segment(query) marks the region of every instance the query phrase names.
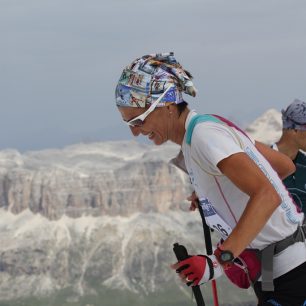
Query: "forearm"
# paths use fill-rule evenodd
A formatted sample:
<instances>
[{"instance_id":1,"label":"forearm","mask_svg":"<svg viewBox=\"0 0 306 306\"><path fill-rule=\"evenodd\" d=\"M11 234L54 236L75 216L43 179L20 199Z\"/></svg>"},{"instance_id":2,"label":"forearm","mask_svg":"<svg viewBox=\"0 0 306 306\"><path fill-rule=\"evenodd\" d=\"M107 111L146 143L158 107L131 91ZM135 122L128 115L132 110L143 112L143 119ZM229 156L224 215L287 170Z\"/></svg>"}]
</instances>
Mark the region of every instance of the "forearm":
<instances>
[{"instance_id":1,"label":"forearm","mask_svg":"<svg viewBox=\"0 0 306 306\"><path fill-rule=\"evenodd\" d=\"M239 256L239 255L256 237L265 225L273 213L280 203L280 198L274 190L271 191L271 188L267 188L267 190L261 190L261 192L257 194L253 197L251 197L243 213L236 226L232 232L222 245L223 249L231 251L235 257Z\"/></svg>"}]
</instances>

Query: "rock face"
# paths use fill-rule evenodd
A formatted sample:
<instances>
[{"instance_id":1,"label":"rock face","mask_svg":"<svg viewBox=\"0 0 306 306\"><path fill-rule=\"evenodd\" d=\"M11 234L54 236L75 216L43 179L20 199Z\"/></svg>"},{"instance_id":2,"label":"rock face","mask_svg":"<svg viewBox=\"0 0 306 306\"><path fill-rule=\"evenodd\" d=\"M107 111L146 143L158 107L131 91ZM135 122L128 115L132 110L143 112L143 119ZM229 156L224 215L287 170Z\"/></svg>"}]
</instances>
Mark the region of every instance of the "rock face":
<instances>
[{"instance_id":1,"label":"rock face","mask_svg":"<svg viewBox=\"0 0 306 306\"><path fill-rule=\"evenodd\" d=\"M17 214L26 209L41 214L50 220L56 220L65 215L73 217L79 217L83 215L102 216L106 215L115 216L127 216L136 212L163 212L178 206L184 197L186 190L186 177L178 174L178 170L166 162L178 151L178 147L169 145L162 149L128 142L109 143L71 146L61 150L47 150L39 152L30 152L22 155L16 151L1 151L0 156L0 161L2 165L0 176L0 206L13 213Z\"/></svg>"},{"instance_id":2,"label":"rock face","mask_svg":"<svg viewBox=\"0 0 306 306\"><path fill-rule=\"evenodd\" d=\"M92 144L79 144L59 150L53 149L22 154L14 150L5 150L0 153L0 301L33 296L44 296L64 288L71 288L78 295L92 294L97 286L122 289L146 294L158 291L171 282L179 283L174 273L169 273L168 265L173 262L172 244L178 241L185 244L191 253L204 253L202 226L198 214L188 212L188 203L184 200L191 191L188 177L181 171L168 164L168 160L176 155L179 148L173 144L158 147L130 142L108 142ZM275 118L279 116L273 111L266 114L247 129L248 133L262 141L269 142L272 138L262 139L262 130L280 129Z\"/></svg>"},{"instance_id":3,"label":"rock face","mask_svg":"<svg viewBox=\"0 0 306 306\"><path fill-rule=\"evenodd\" d=\"M6 221L1 222L0 289L0 298L8 300L18 297L46 295L63 288L71 287L80 296L91 292L93 284L112 288L125 289L135 292L147 293L159 290L170 281L176 281L173 274L169 272L168 265L175 259L170 248L174 242L183 240L187 241L191 250L203 249L203 242L197 238L201 236L201 229L198 216L182 212L154 213L139 213L126 217L94 217L90 216L77 218L64 217L55 221L48 220L39 214L34 215L28 209L17 215L2 210L0 218Z\"/></svg>"},{"instance_id":4,"label":"rock face","mask_svg":"<svg viewBox=\"0 0 306 306\"><path fill-rule=\"evenodd\" d=\"M190 192L187 176L173 166L168 164L168 160L177 154L178 146L168 145L160 148L129 142L111 142L86 145L74 145L61 150L48 150L37 152L29 152L23 155L13 149L0 152L1 171L0 176L1 211L0 220L0 297L8 300L29 295L43 295L62 288L71 287L81 295L89 291L93 282L114 288L126 289L136 292L151 292L157 290L170 278L161 263L172 261L171 246L176 237L184 236L189 226L201 229L199 220L183 212L182 208L188 209L184 200Z\"/></svg>"}]
</instances>

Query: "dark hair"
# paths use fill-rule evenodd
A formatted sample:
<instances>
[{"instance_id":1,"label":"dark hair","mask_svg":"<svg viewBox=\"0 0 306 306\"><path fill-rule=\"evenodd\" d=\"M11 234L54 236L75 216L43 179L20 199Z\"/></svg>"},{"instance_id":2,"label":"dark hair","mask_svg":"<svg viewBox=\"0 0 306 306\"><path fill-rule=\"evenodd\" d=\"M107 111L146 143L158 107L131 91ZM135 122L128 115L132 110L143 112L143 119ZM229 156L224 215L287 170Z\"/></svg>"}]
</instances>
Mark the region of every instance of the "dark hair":
<instances>
[{"instance_id":1,"label":"dark hair","mask_svg":"<svg viewBox=\"0 0 306 306\"><path fill-rule=\"evenodd\" d=\"M188 104L186 101L183 101L183 102L176 105L176 106L178 110L179 116L181 115L183 111L187 108Z\"/></svg>"}]
</instances>

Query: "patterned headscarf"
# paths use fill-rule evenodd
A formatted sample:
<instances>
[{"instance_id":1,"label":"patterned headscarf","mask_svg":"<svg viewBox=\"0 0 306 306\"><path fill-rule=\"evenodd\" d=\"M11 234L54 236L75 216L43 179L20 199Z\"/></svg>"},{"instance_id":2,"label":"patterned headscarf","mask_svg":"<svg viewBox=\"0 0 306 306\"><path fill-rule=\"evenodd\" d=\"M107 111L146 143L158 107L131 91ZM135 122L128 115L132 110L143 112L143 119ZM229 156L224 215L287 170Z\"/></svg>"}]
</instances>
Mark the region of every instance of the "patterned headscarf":
<instances>
[{"instance_id":1,"label":"patterned headscarf","mask_svg":"<svg viewBox=\"0 0 306 306\"><path fill-rule=\"evenodd\" d=\"M283 130L284 129L289 129L306 130L306 103L300 100L296 99L286 108L288 109L282 111Z\"/></svg>"},{"instance_id":2,"label":"patterned headscarf","mask_svg":"<svg viewBox=\"0 0 306 306\"><path fill-rule=\"evenodd\" d=\"M116 101L117 106L134 107L146 107L153 103L168 87L172 85L172 87L165 95L158 104L157 106L164 106L168 104L174 103L178 104L184 102L182 92L183 92L194 97L196 94L196 90L193 84L191 74L180 65L175 58L173 52L168 53L163 53L147 55L137 59L124 69L117 85L115 93Z\"/></svg>"}]
</instances>

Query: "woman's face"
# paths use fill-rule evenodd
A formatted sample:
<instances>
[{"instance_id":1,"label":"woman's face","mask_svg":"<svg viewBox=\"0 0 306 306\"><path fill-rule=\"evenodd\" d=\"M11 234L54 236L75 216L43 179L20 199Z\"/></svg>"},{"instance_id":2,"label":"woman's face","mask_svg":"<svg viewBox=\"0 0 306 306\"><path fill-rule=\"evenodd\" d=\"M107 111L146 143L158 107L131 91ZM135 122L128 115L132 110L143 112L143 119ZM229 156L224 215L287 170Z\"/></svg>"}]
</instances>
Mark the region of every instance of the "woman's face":
<instances>
[{"instance_id":1,"label":"woman's face","mask_svg":"<svg viewBox=\"0 0 306 306\"><path fill-rule=\"evenodd\" d=\"M168 124L169 116L168 118L169 113L166 106L157 108L151 113L148 116L144 121L143 125L139 127L135 126L135 127L130 126L131 131L134 136L139 136L140 134L149 137L147 138L156 144L156 145L160 145L168 140ZM130 107L118 107L118 109L121 114L123 120L128 121L144 113L146 109L142 108Z\"/></svg>"}]
</instances>

